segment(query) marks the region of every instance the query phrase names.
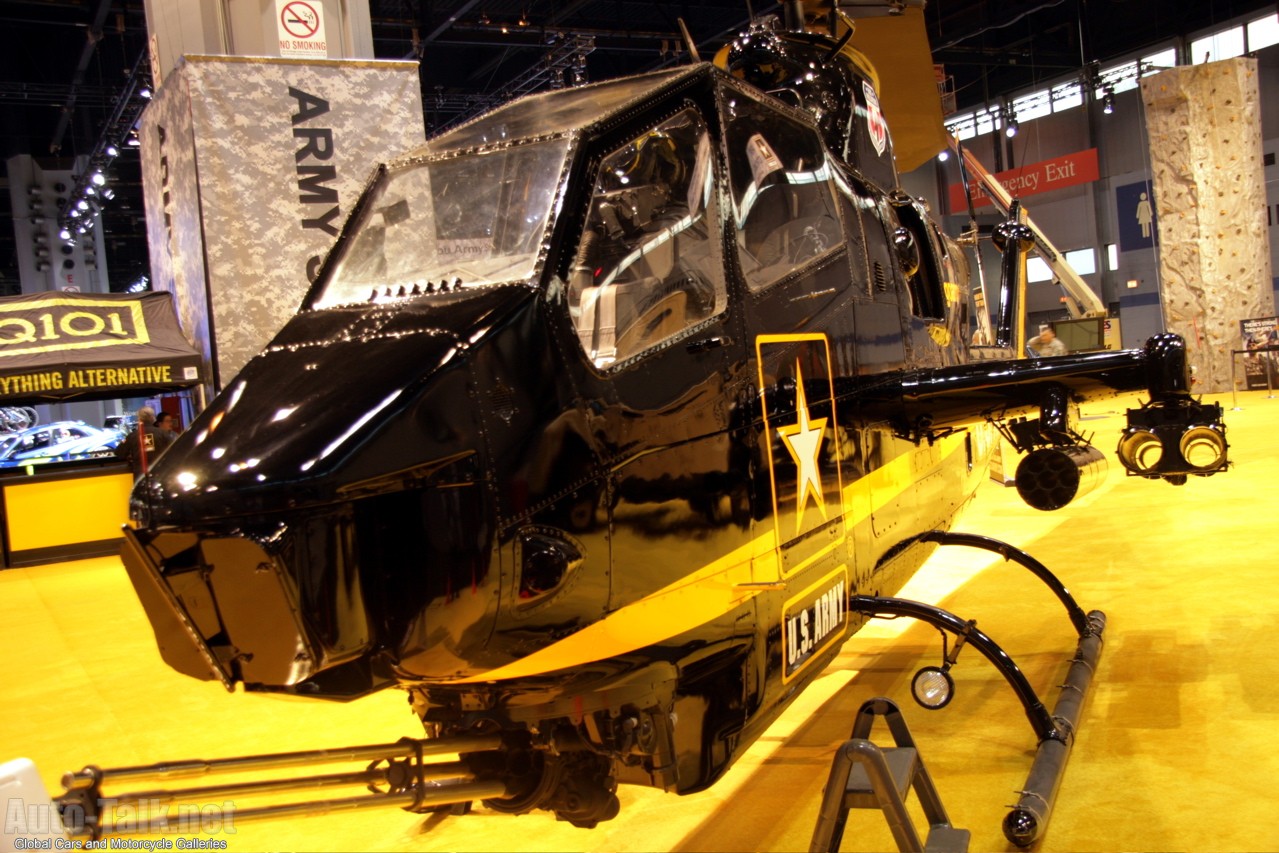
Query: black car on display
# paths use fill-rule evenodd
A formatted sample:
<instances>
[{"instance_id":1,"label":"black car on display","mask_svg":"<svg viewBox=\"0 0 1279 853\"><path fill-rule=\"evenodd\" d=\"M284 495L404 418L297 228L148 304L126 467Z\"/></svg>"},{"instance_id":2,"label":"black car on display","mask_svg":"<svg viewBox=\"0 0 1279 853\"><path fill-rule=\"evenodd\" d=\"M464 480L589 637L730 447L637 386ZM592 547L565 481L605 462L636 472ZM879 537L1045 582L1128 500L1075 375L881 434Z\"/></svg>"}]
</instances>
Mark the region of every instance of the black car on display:
<instances>
[{"instance_id":1,"label":"black car on display","mask_svg":"<svg viewBox=\"0 0 1279 853\"><path fill-rule=\"evenodd\" d=\"M0 468L108 457L114 458L113 450L123 438L123 433L114 429L100 429L78 421L59 421L30 427L21 431L0 436Z\"/></svg>"}]
</instances>

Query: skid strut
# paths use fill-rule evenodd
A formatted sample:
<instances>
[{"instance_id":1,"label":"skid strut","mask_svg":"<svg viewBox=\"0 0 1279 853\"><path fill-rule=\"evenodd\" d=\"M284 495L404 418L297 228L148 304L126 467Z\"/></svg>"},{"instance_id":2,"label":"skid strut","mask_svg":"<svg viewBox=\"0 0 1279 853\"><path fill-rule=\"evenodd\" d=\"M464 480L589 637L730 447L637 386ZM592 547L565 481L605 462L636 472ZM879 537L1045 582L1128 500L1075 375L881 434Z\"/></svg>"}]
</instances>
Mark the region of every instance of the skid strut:
<instances>
[{"instance_id":1,"label":"skid strut","mask_svg":"<svg viewBox=\"0 0 1279 853\"><path fill-rule=\"evenodd\" d=\"M498 779L477 779L465 760L426 761L500 749L503 743L497 734L419 740L405 738L396 743L206 760L197 759L109 769L90 766L63 776L65 793L55 799L65 827L72 837L100 838L107 835L165 832L174 828L168 807L175 802L205 802L224 797L246 797L362 785L370 794L236 808L226 818L235 821L322 814L395 804L413 812L509 795L506 784ZM245 781L172 789L159 788L133 791L106 796L102 788L108 784L135 784L282 768L328 765L339 762L367 762L365 769L336 773Z\"/></svg>"},{"instance_id":2,"label":"skid strut","mask_svg":"<svg viewBox=\"0 0 1279 853\"><path fill-rule=\"evenodd\" d=\"M1010 655L972 623L938 607L904 599L854 596L849 601L849 610L875 618L911 617L952 633L981 652L1004 677L1019 698L1039 744L1032 766L1019 800L1002 823L1006 839L1023 848L1036 842L1048 824L1093 676L1100 657L1106 620L1101 610L1085 613L1059 579L1040 562L1007 544L991 538L961 533L933 532L920 537L925 541L990 550L1028 569L1048 586L1063 604L1080 639L1051 715Z\"/></svg>"}]
</instances>

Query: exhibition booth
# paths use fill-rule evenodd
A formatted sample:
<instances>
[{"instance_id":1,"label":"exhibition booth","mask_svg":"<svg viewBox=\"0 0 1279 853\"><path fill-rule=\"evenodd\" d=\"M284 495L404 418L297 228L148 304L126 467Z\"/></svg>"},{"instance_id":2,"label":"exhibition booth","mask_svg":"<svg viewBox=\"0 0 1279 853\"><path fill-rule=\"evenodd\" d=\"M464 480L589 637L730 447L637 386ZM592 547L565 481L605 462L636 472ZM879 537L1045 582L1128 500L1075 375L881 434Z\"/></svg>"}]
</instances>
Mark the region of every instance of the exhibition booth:
<instances>
[{"instance_id":1,"label":"exhibition booth","mask_svg":"<svg viewBox=\"0 0 1279 853\"><path fill-rule=\"evenodd\" d=\"M202 358L183 337L169 292L133 294L96 294L48 292L0 299L0 405L9 410L55 402L149 398L199 386L203 377ZM112 451L128 431L126 422L117 426L69 421L30 425L0 436L0 505L3 566L21 566L114 553L119 547L121 526L126 523L131 474Z\"/></svg>"},{"instance_id":2,"label":"exhibition booth","mask_svg":"<svg viewBox=\"0 0 1279 853\"><path fill-rule=\"evenodd\" d=\"M308 28L267 57L194 52L193 32L152 33L154 97L130 127L139 154L154 293L41 292L0 299L0 570L0 621L14 668L0 775L13 850L52 846L249 850L269 847L543 849L842 849L921 849L1097 849L1226 843L1265 820L1244 782L1226 779L1192 792L1214 809L1242 802L1231 827L1133 820L1114 792L1173 791L1152 813L1193 811L1176 780L1200 771L1214 712L1231 711L1217 749L1268 757L1275 713L1253 684L1274 682L1245 652L1275 614L1238 607L1238 585L1221 584L1213 543L1243 540L1254 484L1273 480L1259 379L1273 392L1279 329L1260 208L1267 187L1255 56L1131 75L1142 102L1141 168L1121 166L1119 143L1057 104L1022 121L1073 153L1014 147L1016 103L969 137L945 132L921 7L903 15L921 59L873 62L878 23L786 4L787 21L750 27L705 63L680 19L692 62L533 93L425 138L419 64L321 55L323 7L279 0L255 18L229 12L210 31ZM1139 185L1165 201L1146 244L1104 248L1111 205ZM1044 189L1043 211L1068 225L1060 250L1002 181L1067 161L1072 178ZM174 396L194 418L180 440L140 428ZM930 99L927 121L897 116L907 64ZM1112 275L1066 272L1085 238ZM960 196L934 213L917 183L940 191L957 170ZM970 180L989 151L994 168L977 178L997 212L978 213ZM811 71L780 99L774 72L792 62ZM1173 155L1236 164L1231 170L1189 170ZM1254 589L1265 589L1261 559L1237 569ZM292 818L337 815L320 836ZM113 414L60 405L110 400ZM1187 107L1221 93L1209 117ZM178 0L147 0L157 20ZM1231 358L1245 365L1243 407ZM142 449L132 470L117 451Z\"/></svg>"}]
</instances>

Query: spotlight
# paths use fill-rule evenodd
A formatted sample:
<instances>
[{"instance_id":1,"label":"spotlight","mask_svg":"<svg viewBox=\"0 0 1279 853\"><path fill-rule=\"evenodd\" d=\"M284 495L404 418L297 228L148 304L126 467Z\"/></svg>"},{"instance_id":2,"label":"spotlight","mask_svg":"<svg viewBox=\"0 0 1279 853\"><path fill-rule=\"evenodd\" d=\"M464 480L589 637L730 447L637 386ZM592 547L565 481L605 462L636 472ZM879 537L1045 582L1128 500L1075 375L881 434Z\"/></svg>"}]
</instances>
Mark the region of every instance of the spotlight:
<instances>
[{"instance_id":1,"label":"spotlight","mask_svg":"<svg viewBox=\"0 0 1279 853\"><path fill-rule=\"evenodd\" d=\"M141 98L148 100L152 98L152 90L148 87L143 87L138 93Z\"/></svg>"},{"instance_id":2,"label":"spotlight","mask_svg":"<svg viewBox=\"0 0 1279 853\"><path fill-rule=\"evenodd\" d=\"M76 208L81 211L86 211L89 207L88 201L84 199L80 199L76 204Z\"/></svg>"},{"instance_id":3,"label":"spotlight","mask_svg":"<svg viewBox=\"0 0 1279 853\"><path fill-rule=\"evenodd\" d=\"M107 188L102 191L101 195L103 199L109 200L113 199L115 195L114 190Z\"/></svg>"},{"instance_id":4,"label":"spotlight","mask_svg":"<svg viewBox=\"0 0 1279 853\"><path fill-rule=\"evenodd\" d=\"M916 702L926 709L938 710L946 706L953 697L955 690L955 681L948 671L949 663L945 668L927 666L918 671L913 678L911 685L912 695Z\"/></svg>"},{"instance_id":5,"label":"spotlight","mask_svg":"<svg viewBox=\"0 0 1279 853\"><path fill-rule=\"evenodd\" d=\"M1157 434L1147 428L1130 427L1125 432L1120 442L1117 452L1121 462L1128 470L1141 475L1149 475L1156 469L1163 458L1163 444Z\"/></svg>"},{"instance_id":6,"label":"spotlight","mask_svg":"<svg viewBox=\"0 0 1279 853\"><path fill-rule=\"evenodd\" d=\"M71 231L67 228L62 228L59 232L59 236L63 241L67 241L71 240L72 236Z\"/></svg>"},{"instance_id":7,"label":"spotlight","mask_svg":"<svg viewBox=\"0 0 1279 853\"><path fill-rule=\"evenodd\" d=\"M1108 115L1113 114L1115 106L1113 89L1107 87L1104 91L1102 99L1103 110L1104 114Z\"/></svg>"},{"instance_id":8,"label":"spotlight","mask_svg":"<svg viewBox=\"0 0 1279 853\"><path fill-rule=\"evenodd\" d=\"M941 162L946 162L949 160L950 154L948 150L942 150L938 155L937 159Z\"/></svg>"},{"instance_id":9,"label":"spotlight","mask_svg":"<svg viewBox=\"0 0 1279 853\"><path fill-rule=\"evenodd\" d=\"M93 173L90 179L93 185L100 187L106 183L106 178L100 170Z\"/></svg>"},{"instance_id":10,"label":"spotlight","mask_svg":"<svg viewBox=\"0 0 1279 853\"><path fill-rule=\"evenodd\" d=\"M107 146L105 150L105 154L110 157L115 157L119 155L119 149L113 144Z\"/></svg>"},{"instance_id":11,"label":"spotlight","mask_svg":"<svg viewBox=\"0 0 1279 853\"><path fill-rule=\"evenodd\" d=\"M1179 442L1179 448L1186 463L1196 471L1214 471L1224 467L1227 446L1222 432L1211 426L1192 426L1184 433Z\"/></svg>"},{"instance_id":12,"label":"spotlight","mask_svg":"<svg viewBox=\"0 0 1279 853\"><path fill-rule=\"evenodd\" d=\"M1005 133L1008 138L1011 138L1016 136L1018 132L1019 126L1017 119L1013 117L1008 120L1005 129Z\"/></svg>"}]
</instances>

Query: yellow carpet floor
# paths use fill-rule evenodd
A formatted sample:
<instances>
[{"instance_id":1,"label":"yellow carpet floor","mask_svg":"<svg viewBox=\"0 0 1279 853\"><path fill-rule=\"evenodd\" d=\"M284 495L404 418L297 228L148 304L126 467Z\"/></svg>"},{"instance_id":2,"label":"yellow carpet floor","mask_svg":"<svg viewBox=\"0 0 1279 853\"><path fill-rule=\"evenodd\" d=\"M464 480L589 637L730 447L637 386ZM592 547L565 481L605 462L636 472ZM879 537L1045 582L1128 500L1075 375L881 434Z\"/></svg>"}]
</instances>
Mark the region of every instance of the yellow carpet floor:
<instances>
[{"instance_id":1,"label":"yellow carpet floor","mask_svg":"<svg viewBox=\"0 0 1279 853\"><path fill-rule=\"evenodd\" d=\"M958 529L997 537L1031 553L1061 577L1085 609L1102 609L1108 616L1105 649L1049 829L1037 848L1044 851L1279 851L1274 785L1279 776L1279 656L1269 644L1279 627L1275 558L1279 475L1279 400L1249 391L1227 415L1233 465L1230 472L1177 487L1125 477L1115 461L1104 486L1058 513L1041 513L1022 505L1014 490L992 482L982 487ZM972 850L1011 850L999 827L1028 771L1036 744L1013 692L975 650L965 650L955 671L958 695L946 709L928 713L909 700L909 680L919 666L940 663L941 642L935 629L904 620L874 624L851 638L834 664L715 787L699 795L684 797L624 787L621 816L592 830L575 829L542 812L513 818L478 808L469 816L415 815L393 808L224 826L200 838L226 842L227 850L806 851L831 758L864 699L883 694L899 701L954 824L972 830ZM382 742L421 734L401 692L391 690L343 705L235 693L177 675L160 662L151 631L117 558L0 571L0 761L29 756L55 794L62 772L93 763L104 767ZM1024 570L989 556L946 547L925 567L902 595L940 605L977 624L1015 658L1051 709L1076 639L1057 600ZM876 812L853 812L843 850L894 850L883 820ZM1122 420L1120 402L1085 407L1085 426L1109 455Z\"/></svg>"}]
</instances>

